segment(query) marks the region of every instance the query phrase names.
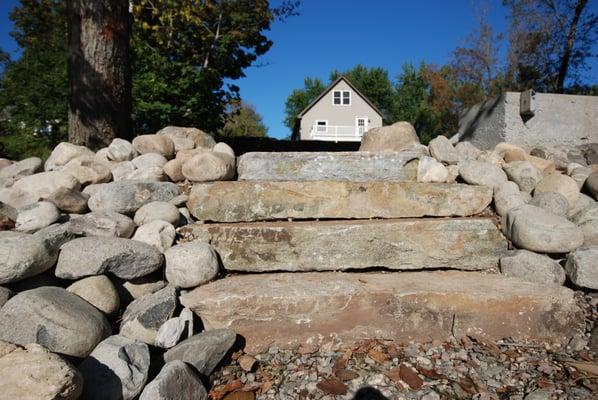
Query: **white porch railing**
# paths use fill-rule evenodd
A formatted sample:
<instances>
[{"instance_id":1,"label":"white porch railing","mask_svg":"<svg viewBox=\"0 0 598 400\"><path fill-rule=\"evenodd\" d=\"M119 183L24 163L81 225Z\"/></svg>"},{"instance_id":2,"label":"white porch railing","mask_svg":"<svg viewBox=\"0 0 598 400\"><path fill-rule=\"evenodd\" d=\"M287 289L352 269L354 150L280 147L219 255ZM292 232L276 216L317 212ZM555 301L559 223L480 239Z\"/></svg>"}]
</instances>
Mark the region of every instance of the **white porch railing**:
<instances>
[{"instance_id":1,"label":"white porch railing","mask_svg":"<svg viewBox=\"0 0 598 400\"><path fill-rule=\"evenodd\" d=\"M311 138L315 140L338 141L360 141L367 128L354 126L317 125L313 125L311 131Z\"/></svg>"}]
</instances>

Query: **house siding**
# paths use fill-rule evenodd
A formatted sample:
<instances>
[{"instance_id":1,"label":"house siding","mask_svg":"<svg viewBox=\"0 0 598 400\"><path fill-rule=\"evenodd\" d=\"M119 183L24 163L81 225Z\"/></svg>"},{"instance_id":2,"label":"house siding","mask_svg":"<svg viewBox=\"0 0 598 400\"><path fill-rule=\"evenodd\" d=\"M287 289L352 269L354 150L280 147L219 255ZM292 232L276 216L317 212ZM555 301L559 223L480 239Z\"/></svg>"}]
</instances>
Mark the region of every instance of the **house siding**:
<instances>
[{"instance_id":1,"label":"house siding","mask_svg":"<svg viewBox=\"0 0 598 400\"><path fill-rule=\"evenodd\" d=\"M360 117L364 117L368 118L368 129L382 126L382 117L360 96L348 85L345 81L341 80L323 97L311 108L303 115L300 124L300 140L312 140L311 133L312 126L316 123L316 120L327 120L329 126L355 126L355 118ZM351 93L351 105L333 105L333 92L336 90L349 90Z\"/></svg>"}]
</instances>

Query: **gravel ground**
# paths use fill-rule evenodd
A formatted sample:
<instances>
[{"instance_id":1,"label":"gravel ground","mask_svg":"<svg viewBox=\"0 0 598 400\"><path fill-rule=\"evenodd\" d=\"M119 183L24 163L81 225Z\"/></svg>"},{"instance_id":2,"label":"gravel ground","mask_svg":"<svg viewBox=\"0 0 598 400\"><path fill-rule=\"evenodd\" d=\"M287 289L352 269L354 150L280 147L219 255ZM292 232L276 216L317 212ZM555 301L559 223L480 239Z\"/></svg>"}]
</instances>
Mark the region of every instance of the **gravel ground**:
<instances>
[{"instance_id":1,"label":"gravel ground","mask_svg":"<svg viewBox=\"0 0 598 400\"><path fill-rule=\"evenodd\" d=\"M252 357L241 352L234 353L230 362L212 374L210 398L230 400L257 399L455 399L598 399L598 355L591 351L590 334L598 315L596 305L598 297L586 296L579 292L580 304L586 309L587 327L585 336L575 339L565 348L555 348L543 343L517 342L506 339L497 343L487 341L478 337L468 337L443 342L398 344L390 341L368 340L355 345L336 348L325 345L313 352L283 350L273 346L265 353Z\"/></svg>"}]
</instances>

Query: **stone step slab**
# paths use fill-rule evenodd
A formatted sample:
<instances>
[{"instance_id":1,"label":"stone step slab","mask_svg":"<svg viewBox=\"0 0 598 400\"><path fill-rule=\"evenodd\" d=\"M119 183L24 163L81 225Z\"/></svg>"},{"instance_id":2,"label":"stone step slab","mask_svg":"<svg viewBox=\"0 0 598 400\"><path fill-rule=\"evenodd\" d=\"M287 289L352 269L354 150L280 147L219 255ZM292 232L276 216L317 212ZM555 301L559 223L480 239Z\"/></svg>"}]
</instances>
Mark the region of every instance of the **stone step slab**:
<instances>
[{"instance_id":1,"label":"stone step slab","mask_svg":"<svg viewBox=\"0 0 598 400\"><path fill-rule=\"evenodd\" d=\"M507 252L507 241L490 218L435 219L411 219L338 221L266 222L226 224L197 224L187 229L196 240L210 243L219 254L226 270L253 272L278 271L313 271L359 269L382 267L395 270L430 269L447 269L478 270L498 267L499 258Z\"/></svg>"},{"instance_id":2,"label":"stone step slab","mask_svg":"<svg viewBox=\"0 0 598 400\"><path fill-rule=\"evenodd\" d=\"M336 181L283 181L277 182L255 181L233 181L194 184L187 204L190 211L198 220L221 222L247 222L263 220L292 219L350 219L379 218L402 218L432 216L469 216L477 214L484 210L492 200L492 189L488 187L459 184L426 183L387 181L358 182Z\"/></svg>"},{"instance_id":3,"label":"stone step slab","mask_svg":"<svg viewBox=\"0 0 598 400\"><path fill-rule=\"evenodd\" d=\"M493 340L511 337L517 340L539 340L561 345L565 344L585 326L583 312L576 302L573 291L564 287L551 287L549 292L545 286L513 278L477 272L447 271L428 272L357 273L325 272L238 275L213 282L182 295L181 302L200 317L206 330L226 328L234 330L246 340L245 351L251 354L263 351L270 346L289 348L300 346L312 347L332 340L348 344L371 338L390 339L402 342L411 341L446 340L452 336L477 335Z\"/></svg>"},{"instance_id":4,"label":"stone step slab","mask_svg":"<svg viewBox=\"0 0 598 400\"><path fill-rule=\"evenodd\" d=\"M410 150L401 152L376 153L372 152L255 152L247 153L238 158L238 180L297 181L327 180L338 181L373 181L384 180L411 181L416 180L416 168L404 167L408 162L423 156L421 151Z\"/></svg>"}]
</instances>

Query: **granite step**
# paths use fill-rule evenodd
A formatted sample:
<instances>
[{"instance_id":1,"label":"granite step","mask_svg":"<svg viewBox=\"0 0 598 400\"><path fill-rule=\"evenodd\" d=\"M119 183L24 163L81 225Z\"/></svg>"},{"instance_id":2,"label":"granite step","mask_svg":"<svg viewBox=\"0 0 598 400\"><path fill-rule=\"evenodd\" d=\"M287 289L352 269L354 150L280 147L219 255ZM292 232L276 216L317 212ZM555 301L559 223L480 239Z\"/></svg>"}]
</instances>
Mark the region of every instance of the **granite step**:
<instances>
[{"instance_id":1,"label":"granite step","mask_svg":"<svg viewBox=\"0 0 598 400\"><path fill-rule=\"evenodd\" d=\"M480 270L498 267L499 258L507 251L507 242L491 218L432 218L425 219L355 220L333 221L273 222L196 224L185 228L185 234L199 241L209 242L217 251L225 269L232 271L258 272L275 271L312 271L360 269L379 267L395 270L440 269Z\"/></svg>"}]
</instances>

